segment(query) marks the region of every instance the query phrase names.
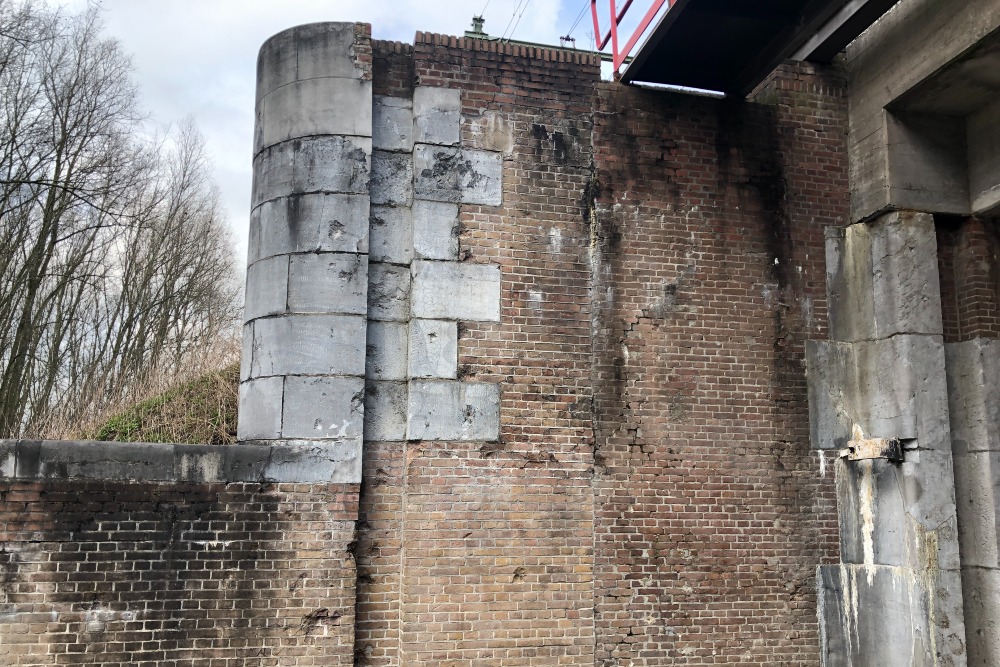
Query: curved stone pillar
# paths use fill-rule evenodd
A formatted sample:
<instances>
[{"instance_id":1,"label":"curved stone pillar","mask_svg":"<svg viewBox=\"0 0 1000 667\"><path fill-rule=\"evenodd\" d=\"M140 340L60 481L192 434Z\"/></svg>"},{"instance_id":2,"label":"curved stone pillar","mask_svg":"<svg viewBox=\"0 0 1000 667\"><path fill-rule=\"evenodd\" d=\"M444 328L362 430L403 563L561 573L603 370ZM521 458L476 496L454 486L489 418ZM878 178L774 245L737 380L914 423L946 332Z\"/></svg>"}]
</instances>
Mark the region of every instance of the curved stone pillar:
<instances>
[{"instance_id":1,"label":"curved stone pillar","mask_svg":"<svg viewBox=\"0 0 1000 667\"><path fill-rule=\"evenodd\" d=\"M240 440L294 440L326 450L339 462L341 481L359 481L363 417L368 268L369 178L371 167L372 104L370 36L366 25L350 23L321 23L296 27L277 34L263 45L258 60L252 197L238 432Z\"/></svg>"}]
</instances>

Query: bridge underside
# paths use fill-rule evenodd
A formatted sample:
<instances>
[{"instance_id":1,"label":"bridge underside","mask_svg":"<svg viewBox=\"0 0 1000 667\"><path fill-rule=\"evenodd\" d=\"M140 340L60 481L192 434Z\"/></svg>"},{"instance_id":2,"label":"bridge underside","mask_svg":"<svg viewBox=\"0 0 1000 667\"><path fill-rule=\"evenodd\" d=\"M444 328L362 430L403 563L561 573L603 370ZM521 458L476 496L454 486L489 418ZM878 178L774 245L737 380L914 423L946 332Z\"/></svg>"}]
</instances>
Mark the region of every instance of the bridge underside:
<instances>
[{"instance_id":1,"label":"bridge underside","mask_svg":"<svg viewBox=\"0 0 1000 667\"><path fill-rule=\"evenodd\" d=\"M622 75L623 82L647 82L719 91L744 97L785 59L828 61L890 8L897 0L677 0L661 18Z\"/></svg>"}]
</instances>

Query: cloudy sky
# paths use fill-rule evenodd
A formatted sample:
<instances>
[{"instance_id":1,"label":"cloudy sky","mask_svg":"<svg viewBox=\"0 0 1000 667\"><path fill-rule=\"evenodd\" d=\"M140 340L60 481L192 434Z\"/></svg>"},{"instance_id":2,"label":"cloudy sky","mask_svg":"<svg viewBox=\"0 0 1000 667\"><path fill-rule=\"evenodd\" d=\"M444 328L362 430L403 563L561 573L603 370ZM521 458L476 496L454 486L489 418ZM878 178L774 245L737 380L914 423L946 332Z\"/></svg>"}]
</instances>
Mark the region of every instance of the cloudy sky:
<instances>
[{"instance_id":1,"label":"cloudy sky","mask_svg":"<svg viewBox=\"0 0 1000 667\"><path fill-rule=\"evenodd\" d=\"M493 36L513 32L513 39L558 44L585 7L589 9L573 33L580 48L589 48L592 29L588 0L203 0L69 0L69 8L78 9L92 3L102 7L107 34L118 39L133 56L136 77L141 85L144 105L156 123L166 127L192 114L206 139L215 163L215 173L235 232L240 260L245 259L251 178L251 158L256 54L265 39L289 26L318 21L359 21L371 23L374 38L412 42L417 30L459 35L468 29L472 15L485 9L485 30Z\"/></svg>"}]
</instances>

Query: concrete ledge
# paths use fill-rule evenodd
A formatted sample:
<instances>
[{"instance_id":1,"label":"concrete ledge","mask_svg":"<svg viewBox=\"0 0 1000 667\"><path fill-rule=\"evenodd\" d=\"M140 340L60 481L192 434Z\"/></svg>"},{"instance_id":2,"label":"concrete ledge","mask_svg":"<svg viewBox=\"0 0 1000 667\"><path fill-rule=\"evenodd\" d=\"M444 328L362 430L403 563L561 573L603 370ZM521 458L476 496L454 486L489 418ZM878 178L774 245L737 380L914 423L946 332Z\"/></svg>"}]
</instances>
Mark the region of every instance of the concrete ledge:
<instances>
[{"instance_id":1,"label":"concrete ledge","mask_svg":"<svg viewBox=\"0 0 1000 667\"><path fill-rule=\"evenodd\" d=\"M132 482L261 483L359 483L361 478L360 449L354 443L288 442L277 444L202 445L194 444L136 443L88 441L62 441L0 440L0 481L94 480Z\"/></svg>"}]
</instances>

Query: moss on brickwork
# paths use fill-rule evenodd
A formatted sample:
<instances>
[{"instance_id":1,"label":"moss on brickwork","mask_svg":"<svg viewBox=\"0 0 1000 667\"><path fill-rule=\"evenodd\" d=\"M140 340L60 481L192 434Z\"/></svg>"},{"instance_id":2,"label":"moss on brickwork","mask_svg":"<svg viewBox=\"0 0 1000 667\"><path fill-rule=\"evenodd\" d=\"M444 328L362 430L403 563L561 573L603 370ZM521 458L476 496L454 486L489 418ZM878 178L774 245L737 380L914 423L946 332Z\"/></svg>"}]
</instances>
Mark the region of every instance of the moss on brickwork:
<instances>
[{"instance_id":1,"label":"moss on brickwork","mask_svg":"<svg viewBox=\"0 0 1000 667\"><path fill-rule=\"evenodd\" d=\"M212 371L172 388L157 396L144 400L129 408L110 417L87 437L97 440L129 442L164 442L226 444L236 441L239 370L240 363L236 362L216 371Z\"/></svg>"}]
</instances>

